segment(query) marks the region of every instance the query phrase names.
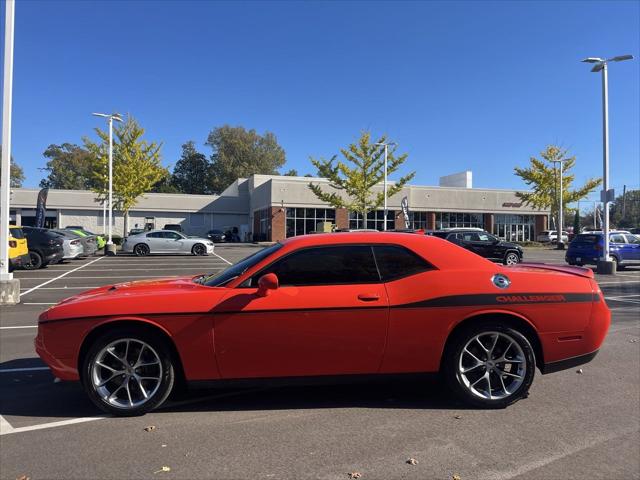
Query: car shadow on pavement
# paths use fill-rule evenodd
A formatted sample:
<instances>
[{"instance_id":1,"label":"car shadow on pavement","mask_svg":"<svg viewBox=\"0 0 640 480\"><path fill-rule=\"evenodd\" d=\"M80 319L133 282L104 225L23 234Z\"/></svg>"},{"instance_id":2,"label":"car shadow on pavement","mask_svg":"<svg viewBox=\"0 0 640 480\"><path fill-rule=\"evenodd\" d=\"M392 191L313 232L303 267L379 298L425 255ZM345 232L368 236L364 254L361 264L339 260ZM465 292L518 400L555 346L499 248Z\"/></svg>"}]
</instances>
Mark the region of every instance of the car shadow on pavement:
<instances>
[{"instance_id":1,"label":"car shadow on pavement","mask_svg":"<svg viewBox=\"0 0 640 480\"><path fill-rule=\"evenodd\" d=\"M347 408L398 409L467 409L465 405L457 401L437 378L420 376L420 379L376 379L347 384L333 384L294 386L271 386L264 382L254 387L223 387L182 390L172 396L167 403L160 408L157 412L206 412L307 409ZM56 382L49 370L36 370L0 373L0 415L7 417L27 417L38 419L89 417L103 414L89 400L79 382ZM34 358L17 360L0 363L0 370L31 368L43 365Z\"/></svg>"}]
</instances>

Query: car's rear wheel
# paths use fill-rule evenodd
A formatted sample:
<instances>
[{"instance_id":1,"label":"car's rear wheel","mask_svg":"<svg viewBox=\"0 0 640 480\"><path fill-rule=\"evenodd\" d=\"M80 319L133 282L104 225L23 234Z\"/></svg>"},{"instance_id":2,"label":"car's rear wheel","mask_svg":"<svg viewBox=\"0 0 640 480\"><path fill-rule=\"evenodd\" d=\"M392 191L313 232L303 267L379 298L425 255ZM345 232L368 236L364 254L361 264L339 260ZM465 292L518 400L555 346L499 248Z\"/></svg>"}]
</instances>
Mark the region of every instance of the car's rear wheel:
<instances>
[{"instance_id":1,"label":"car's rear wheel","mask_svg":"<svg viewBox=\"0 0 640 480\"><path fill-rule=\"evenodd\" d=\"M171 351L163 339L151 333L132 329L119 329L98 339L89 349L84 359L81 369L82 385L93 403L106 412L120 416L132 416L141 415L161 405L167 398L173 389L176 375Z\"/></svg>"},{"instance_id":2,"label":"car's rear wheel","mask_svg":"<svg viewBox=\"0 0 640 480\"><path fill-rule=\"evenodd\" d=\"M134 253L138 256L146 256L150 254L150 250L149 246L143 243L135 245L134 249Z\"/></svg>"},{"instance_id":3,"label":"car's rear wheel","mask_svg":"<svg viewBox=\"0 0 640 480\"><path fill-rule=\"evenodd\" d=\"M206 254L206 247L202 244L197 244L192 247L192 254L198 256L202 256Z\"/></svg>"},{"instance_id":4,"label":"car's rear wheel","mask_svg":"<svg viewBox=\"0 0 640 480\"><path fill-rule=\"evenodd\" d=\"M37 252L33 251L29 251L30 260L29 264L25 264L25 269L29 270L33 270L38 269L43 267L43 259L41 255Z\"/></svg>"},{"instance_id":5,"label":"car's rear wheel","mask_svg":"<svg viewBox=\"0 0 640 480\"><path fill-rule=\"evenodd\" d=\"M503 408L526 396L534 377L535 369L535 356L533 348L527 338L515 329L495 323L488 323L477 326L468 327L457 333L448 346L443 359L443 370L447 383L456 395L466 403L479 407L490 408Z\"/></svg>"},{"instance_id":6,"label":"car's rear wheel","mask_svg":"<svg viewBox=\"0 0 640 480\"><path fill-rule=\"evenodd\" d=\"M520 263L520 256L515 252L511 251L506 253L503 262L506 265L514 265Z\"/></svg>"}]
</instances>

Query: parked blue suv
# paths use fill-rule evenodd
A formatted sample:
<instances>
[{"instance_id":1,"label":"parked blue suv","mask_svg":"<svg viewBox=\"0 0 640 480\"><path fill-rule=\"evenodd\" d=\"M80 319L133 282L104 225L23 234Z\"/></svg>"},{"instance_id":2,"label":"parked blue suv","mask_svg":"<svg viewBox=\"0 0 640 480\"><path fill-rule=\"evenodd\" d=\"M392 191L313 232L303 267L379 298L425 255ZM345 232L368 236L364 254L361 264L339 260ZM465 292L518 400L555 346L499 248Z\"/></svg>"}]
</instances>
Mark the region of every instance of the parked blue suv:
<instances>
[{"instance_id":1,"label":"parked blue suv","mask_svg":"<svg viewBox=\"0 0 640 480\"><path fill-rule=\"evenodd\" d=\"M592 232L590 233L582 233L576 236L569 245L565 259L570 265L576 265L581 266L585 264L590 264L595 265L602 256L604 245L604 236L602 232ZM640 237L626 232L613 231L609 233L609 254L611 258L616 264L616 269L622 269L626 266L635 264L640 266Z\"/></svg>"}]
</instances>

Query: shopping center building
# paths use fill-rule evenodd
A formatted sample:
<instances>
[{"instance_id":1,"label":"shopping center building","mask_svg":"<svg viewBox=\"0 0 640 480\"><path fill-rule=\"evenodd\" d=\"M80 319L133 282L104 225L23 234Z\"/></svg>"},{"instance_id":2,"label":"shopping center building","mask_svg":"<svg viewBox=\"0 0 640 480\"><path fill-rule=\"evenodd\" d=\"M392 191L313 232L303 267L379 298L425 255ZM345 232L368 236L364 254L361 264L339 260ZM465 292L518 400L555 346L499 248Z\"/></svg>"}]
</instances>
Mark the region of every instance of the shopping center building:
<instances>
[{"instance_id":1,"label":"shopping center building","mask_svg":"<svg viewBox=\"0 0 640 480\"><path fill-rule=\"evenodd\" d=\"M201 235L212 229L223 230L236 229L241 240L276 241L289 237L329 229L366 228L383 230L385 221L383 209L368 214L366 219L343 208L336 209L319 200L309 188L309 183L319 184L328 192L334 191L324 178L262 175L254 175L246 179L238 179L220 195L198 195L151 193L143 195L129 213L129 228L162 228L168 224L180 224L188 235ZM440 178L440 186L425 186L407 185L398 193L388 199L387 229L400 228L414 228L435 229L451 227L480 227L508 240L519 241L534 240L536 235L547 228L548 211L538 210L524 204L513 190L472 188L471 171ZM61 228L78 225L95 232L103 232L105 223L103 206L93 192L72 190L49 190L45 226ZM11 222L21 225L34 225L38 189L12 189L11 210ZM121 212L114 212L113 227L115 234L124 235L124 219ZM406 223L401 203L406 197L408 218ZM374 189L376 193L383 190L380 185Z\"/></svg>"}]
</instances>

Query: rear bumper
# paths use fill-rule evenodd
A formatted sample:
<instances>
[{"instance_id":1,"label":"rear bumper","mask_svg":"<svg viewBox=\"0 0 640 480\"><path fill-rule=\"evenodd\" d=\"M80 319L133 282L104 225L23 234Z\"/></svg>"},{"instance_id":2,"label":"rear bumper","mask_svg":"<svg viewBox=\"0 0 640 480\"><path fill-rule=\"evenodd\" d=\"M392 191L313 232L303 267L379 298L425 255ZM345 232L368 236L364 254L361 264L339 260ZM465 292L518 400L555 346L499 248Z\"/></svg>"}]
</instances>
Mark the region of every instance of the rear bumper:
<instances>
[{"instance_id":1,"label":"rear bumper","mask_svg":"<svg viewBox=\"0 0 640 480\"><path fill-rule=\"evenodd\" d=\"M600 350L596 350L592 352L587 354L577 356L562 360L548 363L546 363L542 366L541 371L542 374L546 374L553 373L559 371L569 369L590 362L597 354Z\"/></svg>"},{"instance_id":2,"label":"rear bumper","mask_svg":"<svg viewBox=\"0 0 640 480\"><path fill-rule=\"evenodd\" d=\"M48 264L54 264L59 262L63 259L64 255L63 251L56 251L56 252L46 255L44 259L44 262Z\"/></svg>"},{"instance_id":3,"label":"rear bumper","mask_svg":"<svg viewBox=\"0 0 640 480\"><path fill-rule=\"evenodd\" d=\"M10 265L14 268L19 267L30 264L31 261L29 253L12 258L10 258L9 261Z\"/></svg>"}]
</instances>

